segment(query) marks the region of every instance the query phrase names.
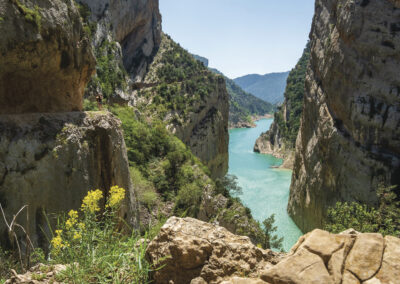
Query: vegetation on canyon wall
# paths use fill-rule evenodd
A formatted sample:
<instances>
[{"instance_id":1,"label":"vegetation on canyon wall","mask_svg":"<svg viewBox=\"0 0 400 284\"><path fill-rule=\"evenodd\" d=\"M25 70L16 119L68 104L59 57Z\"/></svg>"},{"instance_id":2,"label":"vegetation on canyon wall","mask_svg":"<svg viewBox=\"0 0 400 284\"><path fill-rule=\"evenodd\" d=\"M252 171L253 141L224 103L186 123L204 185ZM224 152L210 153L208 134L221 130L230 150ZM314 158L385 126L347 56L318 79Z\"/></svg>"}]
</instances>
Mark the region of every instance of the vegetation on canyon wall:
<instances>
[{"instance_id":1,"label":"vegetation on canyon wall","mask_svg":"<svg viewBox=\"0 0 400 284\"><path fill-rule=\"evenodd\" d=\"M303 107L303 99L305 91L305 78L310 56L310 44L309 42L303 52L303 54L294 69L291 70L287 79L287 84L284 96L285 98L284 106L280 107L274 116L274 122L278 125L283 140L292 148L294 148L297 136L300 126L300 119Z\"/></svg>"},{"instance_id":2,"label":"vegetation on canyon wall","mask_svg":"<svg viewBox=\"0 0 400 284\"><path fill-rule=\"evenodd\" d=\"M334 207L328 209L327 217L327 221L325 222L324 229L333 233L339 233L350 228L352 228L360 232L377 232L386 235L390 235L400 237L400 222L399 218L400 214L400 202L394 190L396 187L390 187L380 186L377 192L379 199L379 206L375 208L356 202L337 202Z\"/></svg>"}]
</instances>

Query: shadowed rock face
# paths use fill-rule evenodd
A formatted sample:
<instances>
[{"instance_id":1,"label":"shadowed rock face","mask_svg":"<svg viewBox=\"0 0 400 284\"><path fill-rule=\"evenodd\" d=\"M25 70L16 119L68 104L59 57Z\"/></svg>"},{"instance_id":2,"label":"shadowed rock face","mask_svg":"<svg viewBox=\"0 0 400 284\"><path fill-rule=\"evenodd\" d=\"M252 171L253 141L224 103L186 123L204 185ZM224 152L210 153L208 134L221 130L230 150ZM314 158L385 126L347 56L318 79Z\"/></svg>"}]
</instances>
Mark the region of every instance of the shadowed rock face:
<instances>
[{"instance_id":1,"label":"shadowed rock face","mask_svg":"<svg viewBox=\"0 0 400 284\"><path fill-rule=\"evenodd\" d=\"M94 70L95 62L89 42L83 31L82 22L73 0L62 1L58 0L0 0L0 16L3 20L0 23L0 114L14 114L18 113L76 111L82 109L82 98L84 89Z\"/></svg>"},{"instance_id":2,"label":"shadowed rock face","mask_svg":"<svg viewBox=\"0 0 400 284\"><path fill-rule=\"evenodd\" d=\"M376 189L379 183L400 185L400 178L400 15L399 2L386 0L380 1L317 0L311 34L311 60L306 80L306 91L300 131L297 141L295 161L288 210L296 223L304 232L321 226L328 206L332 206L337 201L357 201L372 205L377 203Z\"/></svg>"},{"instance_id":3,"label":"shadowed rock face","mask_svg":"<svg viewBox=\"0 0 400 284\"><path fill-rule=\"evenodd\" d=\"M115 1L105 0L79 0L79 2L86 4L91 9L92 20L99 23L95 37L103 38L103 22L108 26L106 29L111 29L113 37L121 46L124 66L134 81L138 80L143 77L156 52L161 41L161 16L159 10L159 0L119 0Z\"/></svg>"},{"instance_id":4,"label":"shadowed rock face","mask_svg":"<svg viewBox=\"0 0 400 284\"><path fill-rule=\"evenodd\" d=\"M25 211L16 221L29 230L34 242L42 247L45 243L45 236L40 228L44 228L50 237L44 211L52 218L52 213L67 212L71 209L78 209L83 198L89 190L101 189L106 196L111 186L118 185L126 190L126 203L121 214L131 225L136 225L137 211L136 201L131 182L125 145L119 120L108 113L91 112L87 113L78 112L43 114L1 115L0 120L0 202L5 210L8 220L24 205L29 205L28 209L30 222L26 225L26 216ZM7 236L4 223L0 222L0 238ZM1 244L6 244L6 239L1 239Z\"/></svg>"}]
</instances>

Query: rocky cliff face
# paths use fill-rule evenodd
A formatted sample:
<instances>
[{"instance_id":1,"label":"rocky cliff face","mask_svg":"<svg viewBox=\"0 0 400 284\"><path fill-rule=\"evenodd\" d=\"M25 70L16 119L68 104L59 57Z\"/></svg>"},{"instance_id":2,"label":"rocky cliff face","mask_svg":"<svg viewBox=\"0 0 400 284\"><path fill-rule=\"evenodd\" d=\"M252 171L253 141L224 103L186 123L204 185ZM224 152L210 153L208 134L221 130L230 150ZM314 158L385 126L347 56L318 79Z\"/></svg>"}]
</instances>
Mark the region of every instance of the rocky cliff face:
<instances>
[{"instance_id":1,"label":"rocky cliff face","mask_svg":"<svg viewBox=\"0 0 400 284\"><path fill-rule=\"evenodd\" d=\"M195 60L189 53L174 42L168 36L163 35L159 50L150 66L149 71L141 82L136 84L137 89L134 95L134 100L130 102L141 111L148 112L150 116L158 116L168 124L168 129L186 144L191 150L210 170L212 178L221 177L227 173L228 165L228 152L229 136L228 132L229 98L223 77L214 74L201 63Z\"/></svg>"},{"instance_id":2,"label":"rocky cliff face","mask_svg":"<svg viewBox=\"0 0 400 284\"><path fill-rule=\"evenodd\" d=\"M91 14L91 21L97 22L97 28L93 38L95 46L99 45L106 39L118 42L122 50L123 58L123 63L130 76L134 81L139 80L143 77L159 46L161 39L161 16L159 12L159 4L158 0L141 1L135 0L126 1L122 0L115 1L103 0L99 1L95 0L79 0L78 2L85 4L89 7Z\"/></svg>"},{"instance_id":3,"label":"rocky cliff face","mask_svg":"<svg viewBox=\"0 0 400 284\"><path fill-rule=\"evenodd\" d=\"M305 89L305 80L307 67L309 62L310 52L310 47L308 43L301 57L295 67L291 70L287 79L287 83L284 95L284 102L278 109L274 116L274 121L271 125L269 130L261 135L257 140L254 147L254 151L265 154L270 154L284 160L281 167L292 169L294 162L294 154L296 138L299 130L301 113L303 108L303 100Z\"/></svg>"},{"instance_id":4,"label":"rocky cliff face","mask_svg":"<svg viewBox=\"0 0 400 284\"><path fill-rule=\"evenodd\" d=\"M267 250L263 250L252 245L248 238L235 236L221 227L215 226L190 218L181 219L174 217L166 222L159 234L149 245L147 249L147 259L163 267L154 273L155 283L189 283L193 284L218 283L230 284L249 283L293 284L316 283L348 284L353 283L396 283L400 277L400 239L388 236L384 237L379 234L361 234L351 230L335 235L318 229L301 237L289 254L280 254Z\"/></svg>"},{"instance_id":5,"label":"rocky cliff face","mask_svg":"<svg viewBox=\"0 0 400 284\"><path fill-rule=\"evenodd\" d=\"M82 110L82 96L87 82L94 71L95 62L88 39L84 32L79 13L72 0L65 1L57 0L53 1L47 0L43 1L29 0L24 1L11 0L0 0L0 31L1 35L0 42L0 114L36 112L53 112Z\"/></svg>"},{"instance_id":6,"label":"rocky cliff face","mask_svg":"<svg viewBox=\"0 0 400 284\"><path fill-rule=\"evenodd\" d=\"M41 228L48 229L44 212L49 214L63 212L79 207L82 199L89 190L99 188L106 193L112 185L119 185L127 190L129 197L122 214L131 224L136 224L137 212L136 201L130 179L125 145L119 121L107 113L94 113L70 112L82 108L83 91L94 70L95 60L79 14L74 1L31 1L14 0L10 1L0 1L1 15L0 27L3 35L0 40L0 104L0 200L8 220L24 205L28 205L29 223L24 212L16 221L27 229L35 243L44 245L45 239ZM1 243L6 244L7 233L4 222L0 222Z\"/></svg>"},{"instance_id":7,"label":"rocky cliff face","mask_svg":"<svg viewBox=\"0 0 400 284\"><path fill-rule=\"evenodd\" d=\"M30 231L34 241L40 245L45 244L45 237L40 229L44 227L50 237L44 211L48 214L67 212L71 209L79 208L82 200L89 190L102 189L106 195L111 186L118 185L126 189L128 198L122 213L128 222L135 224L137 215L136 201L130 179L125 145L119 121L110 114L106 113L94 113L69 112L71 113L6 115L0 116L0 202L5 209L8 220L24 205L28 205L29 221L27 225L25 212L16 221ZM4 223L0 222L0 228L1 236L6 236Z\"/></svg>"},{"instance_id":8,"label":"rocky cliff face","mask_svg":"<svg viewBox=\"0 0 400 284\"><path fill-rule=\"evenodd\" d=\"M327 1L317 0L311 35L311 58L306 81L306 91L300 132L297 141L295 162L288 208L290 214L301 229L307 231L322 225L327 207L339 200L350 201L357 201L375 206L377 199L375 191L379 183L400 185L400 83L399 79L400 65L400 30L399 26L400 8L399 1L384 0L380 1Z\"/></svg>"},{"instance_id":9,"label":"rocky cliff face","mask_svg":"<svg viewBox=\"0 0 400 284\"><path fill-rule=\"evenodd\" d=\"M270 128L267 132L262 133L258 139L256 140L254 148L254 152L272 155L283 160L282 168L291 169L293 168L294 160L294 149L287 145L281 135L279 127L274 121Z\"/></svg>"}]
</instances>

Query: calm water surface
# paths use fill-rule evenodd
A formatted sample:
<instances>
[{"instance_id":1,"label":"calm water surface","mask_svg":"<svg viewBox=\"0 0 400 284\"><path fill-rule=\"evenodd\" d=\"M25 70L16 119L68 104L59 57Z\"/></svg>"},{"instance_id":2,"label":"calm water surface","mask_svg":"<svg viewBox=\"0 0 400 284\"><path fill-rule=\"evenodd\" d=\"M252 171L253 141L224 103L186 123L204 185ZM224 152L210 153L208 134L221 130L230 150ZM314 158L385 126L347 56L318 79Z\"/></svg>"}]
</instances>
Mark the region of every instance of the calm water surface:
<instances>
[{"instance_id":1,"label":"calm water surface","mask_svg":"<svg viewBox=\"0 0 400 284\"><path fill-rule=\"evenodd\" d=\"M229 131L230 135L229 152L229 174L237 175L239 184L243 190L243 194L239 196L245 205L250 208L255 219L261 222L275 212L275 224L278 228L277 234L284 237L284 248L287 252L302 234L298 228L289 216L286 211L289 195L289 190L291 179L291 171L282 169L270 168L273 166L278 166L282 163L282 159L277 159L270 155L264 155L252 152L256 140L261 133L269 129L273 119L264 119L257 122L257 127L249 129L233 129Z\"/></svg>"}]
</instances>

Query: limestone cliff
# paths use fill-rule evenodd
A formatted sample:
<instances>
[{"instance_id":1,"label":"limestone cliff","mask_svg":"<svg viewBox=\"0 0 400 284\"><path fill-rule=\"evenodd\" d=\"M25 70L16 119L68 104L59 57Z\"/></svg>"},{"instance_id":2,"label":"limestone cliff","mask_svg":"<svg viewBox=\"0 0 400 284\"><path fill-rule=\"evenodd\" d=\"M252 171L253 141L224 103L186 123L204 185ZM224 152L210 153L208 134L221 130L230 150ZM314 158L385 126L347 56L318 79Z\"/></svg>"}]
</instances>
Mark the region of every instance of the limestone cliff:
<instances>
[{"instance_id":1,"label":"limestone cliff","mask_svg":"<svg viewBox=\"0 0 400 284\"><path fill-rule=\"evenodd\" d=\"M291 71L287 79L287 83L284 95L284 102L278 109L274 116L274 121L267 132L261 134L257 140L254 147L254 151L264 154L270 154L278 158L282 158L284 160L281 167L293 169L295 144L300 124L300 119L303 106L303 100L305 89L305 77L310 55L310 47L308 43L302 54L302 56L296 65Z\"/></svg>"},{"instance_id":2,"label":"limestone cliff","mask_svg":"<svg viewBox=\"0 0 400 284\"><path fill-rule=\"evenodd\" d=\"M136 84L135 100L130 102L142 112L146 112L151 116L157 116L168 124L168 129L184 142L191 150L210 170L212 178L225 176L228 168L228 147L229 137L228 130L229 98L223 77L214 74L182 48L167 35L163 35L159 50L150 66L149 71L142 82Z\"/></svg>"},{"instance_id":3,"label":"limestone cliff","mask_svg":"<svg viewBox=\"0 0 400 284\"><path fill-rule=\"evenodd\" d=\"M122 213L129 223L136 224L137 213L136 202L130 178L125 144L119 121L108 113L94 113L71 112L70 113L42 114L0 115L0 202L5 209L8 220L24 205L28 205L29 221L27 225L25 212L16 220L29 231L34 242L43 246L46 238L40 228L46 229L47 237L51 235L48 229L46 217L42 214L47 213L51 221L54 213L60 213L79 208L82 200L89 190L102 189L106 195L111 186L118 185L126 189L128 198ZM0 221L0 236L6 236L4 223ZM6 244L5 239L1 239L2 244Z\"/></svg>"},{"instance_id":4,"label":"limestone cliff","mask_svg":"<svg viewBox=\"0 0 400 284\"><path fill-rule=\"evenodd\" d=\"M87 191L98 188L106 193L112 185L119 185L127 190L129 197L122 213L129 223L136 225L137 212L136 201L130 179L125 144L119 121L108 113L94 113L70 112L82 109L83 91L94 70L95 60L77 8L74 1L1 0L0 5L1 20L0 25L2 35L0 42L0 199L8 221L23 205L28 205L29 222L24 214L18 217L17 222L26 228L36 244L44 245L46 239L41 228L50 236L44 212L51 214L78 208ZM4 222L0 222L1 245L6 245L7 234Z\"/></svg>"},{"instance_id":5,"label":"limestone cliff","mask_svg":"<svg viewBox=\"0 0 400 284\"><path fill-rule=\"evenodd\" d=\"M183 284L188 283L194 284L217 283L231 284L248 283L260 284L265 283L294 284L317 283L335 284L368 283L396 283L400 277L400 239L394 237L368 233L362 234L351 230L335 235L318 229L301 237L288 254L279 254L269 250L263 250L251 244L248 238L236 236L221 227L215 226L190 218L181 219L174 217L167 221L156 238L152 240L147 249L147 259L161 267L154 272L154 282L158 284L170 282Z\"/></svg>"},{"instance_id":6,"label":"limestone cliff","mask_svg":"<svg viewBox=\"0 0 400 284\"><path fill-rule=\"evenodd\" d=\"M321 226L328 206L332 205L337 201L356 201L372 205L377 203L376 189L379 183L400 185L400 83L399 79L400 67L400 30L399 26L400 8L399 1L387 0L377 1L317 0L311 34L311 58L306 80L306 90L300 132L297 141L295 162L288 207L288 211L300 228L305 231Z\"/></svg>"},{"instance_id":7,"label":"limestone cliff","mask_svg":"<svg viewBox=\"0 0 400 284\"><path fill-rule=\"evenodd\" d=\"M152 0L144 1L132 0L128 1L122 0L113 1L107 0L80 0L77 2L87 5L90 11L90 20L96 23L97 27L93 39L94 46L99 46L105 40L115 41L119 43L123 54L122 61L131 78L135 81L141 79L144 75L157 50L161 40L161 16L159 10L159 4L158 0Z\"/></svg>"},{"instance_id":8,"label":"limestone cliff","mask_svg":"<svg viewBox=\"0 0 400 284\"><path fill-rule=\"evenodd\" d=\"M84 32L79 13L72 0L63 1L59 0L0 0L0 7L0 98L0 114L11 113L42 112L53 112L82 110L82 96L87 82L94 71L95 61L90 46L89 40Z\"/></svg>"}]
</instances>

